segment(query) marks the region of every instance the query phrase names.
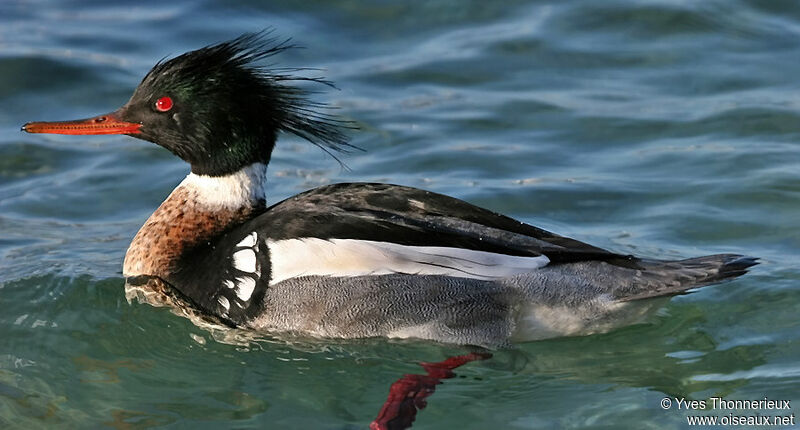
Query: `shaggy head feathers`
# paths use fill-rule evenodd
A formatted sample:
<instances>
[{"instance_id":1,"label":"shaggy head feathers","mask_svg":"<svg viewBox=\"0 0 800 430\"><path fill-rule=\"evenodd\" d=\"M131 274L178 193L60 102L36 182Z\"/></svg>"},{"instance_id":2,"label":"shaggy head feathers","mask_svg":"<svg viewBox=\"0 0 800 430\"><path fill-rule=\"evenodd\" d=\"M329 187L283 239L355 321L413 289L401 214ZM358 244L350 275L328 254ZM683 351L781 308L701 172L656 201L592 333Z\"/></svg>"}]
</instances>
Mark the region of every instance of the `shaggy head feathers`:
<instances>
[{"instance_id":1,"label":"shaggy head feathers","mask_svg":"<svg viewBox=\"0 0 800 430\"><path fill-rule=\"evenodd\" d=\"M242 35L235 39L202 48L156 64L144 78L129 101L119 112L125 120L142 124L141 133L132 135L161 145L191 164L193 173L214 176L227 175L255 162L268 163L279 131L294 133L330 153L352 148L342 130L351 124L319 111L326 105L309 101L307 91L287 84L291 81L310 81L331 86L330 82L317 78L296 77L289 74L302 69L270 69L257 63L292 47L287 41L277 41L261 32ZM167 111L158 110L156 103L167 96L173 104Z\"/></svg>"}]
</instances>

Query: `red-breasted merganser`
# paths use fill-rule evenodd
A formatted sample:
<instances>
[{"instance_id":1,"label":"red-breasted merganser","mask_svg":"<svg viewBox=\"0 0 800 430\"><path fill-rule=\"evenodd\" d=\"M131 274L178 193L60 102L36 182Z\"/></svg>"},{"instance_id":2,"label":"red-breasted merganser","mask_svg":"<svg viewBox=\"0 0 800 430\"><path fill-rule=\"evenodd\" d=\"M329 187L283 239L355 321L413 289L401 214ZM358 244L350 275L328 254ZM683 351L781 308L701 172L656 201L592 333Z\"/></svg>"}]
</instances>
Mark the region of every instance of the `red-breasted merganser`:
<instances>
[{"instance_id":1,"label":"red-breasted merganser","mask_svg":"<svg viewBox=\"0 0 800 430\"><path fill-rule=\"evenodd\" d=\"M644 259L612 252L532 226L451 197L404 186L372 183L342 183L317 188L266 207L266 169L279 132L291 132L329 151L348 146L343 123L323 113L302 89L288 85L295 78L258 65L259 61L289 47L257 33L192 51L153 66L125 105L115 112L83 120L27 123L21 128L30 133L90 134L125 134L159 144L191 165L191 172L140 228L124 257L123 276L154 281L190 308L237 328L297 332L319 337L350 338L383 336L424 338L442 342L494 347L514 341L598 332L638 320L655 297L668 296L743 274L757 259L728 253L676 261Z\"/></svg>"}]
</instances>

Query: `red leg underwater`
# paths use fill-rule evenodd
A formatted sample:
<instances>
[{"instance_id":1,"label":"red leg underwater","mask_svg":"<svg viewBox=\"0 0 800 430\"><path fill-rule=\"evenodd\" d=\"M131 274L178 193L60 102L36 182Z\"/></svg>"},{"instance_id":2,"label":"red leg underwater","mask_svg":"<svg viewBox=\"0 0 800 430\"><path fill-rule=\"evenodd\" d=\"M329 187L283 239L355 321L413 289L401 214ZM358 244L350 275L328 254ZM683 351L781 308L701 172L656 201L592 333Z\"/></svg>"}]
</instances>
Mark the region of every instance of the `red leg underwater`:
<instances>
[{"instance_id":1,"label":"red leg underwater","mask_svg":"<svg viewBox=\"0 0 800 430\"><path fill-rule=\"evenodd\" d=\"M427 404L426 398L434 393L436 385L441 384L443 379L453 378L455 374L452 370L472 361L489 359L492 355L488 353L471 353L464 355L452 357L440 362L432 363L423 362L419 363L428 374L407 374L392 384L388 397L377 417L370 425L370 430L396 430L410 428L416 416L418 410L424 409Z\"/></svg>"}]
</instances>

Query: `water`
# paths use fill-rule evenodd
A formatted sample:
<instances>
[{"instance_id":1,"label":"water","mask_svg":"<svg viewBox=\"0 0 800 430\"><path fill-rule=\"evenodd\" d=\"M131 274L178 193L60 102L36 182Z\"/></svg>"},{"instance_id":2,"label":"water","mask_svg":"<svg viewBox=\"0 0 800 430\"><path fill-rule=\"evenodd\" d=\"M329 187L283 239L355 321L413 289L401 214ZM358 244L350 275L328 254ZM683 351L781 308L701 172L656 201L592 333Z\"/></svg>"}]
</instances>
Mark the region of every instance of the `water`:
<instances>
[{"instance_id":1,"label":"water","mask_svg":"<svg viewBox=\"0 0 800 430\"><path fill-rule=\"evenodd\" d=\"M122 136L73 137L20 134L19 126L26 121L80 118L111 111L123 103L155 60L269 26L307 48L281 54L280 65L318 68L340 88L317 96L361 127L352 142L368 151L344 157L348 171L315 148L287 135L280 141L270 168L272 203L313 186L342 181L383 181L415 186L453 195L551 230L617 251L655 257L685 257L733 251L761 257L763 263L742 279L672 299L650 322L599 335L527 343L455 370L459 377L443 382L417 417L414 429L453 428L686 428L687 412L659 407L662 397L794 400L800 406L800 270L797 265L800 237L800 6L795 2L718 1L432 2L233 2L151 1L132 6L106 1L5 1L0 11L0 428L364 428L377 415L392 383L404 374L424 373L417 363L465 353L462 348L417 341L318 342L306 339L266 339L240 346L216 341L211 334L167 310L125 301L120 265L128 243L143 221L187 172L187 166L157 146Z\"/></svg>"}]
</instances>

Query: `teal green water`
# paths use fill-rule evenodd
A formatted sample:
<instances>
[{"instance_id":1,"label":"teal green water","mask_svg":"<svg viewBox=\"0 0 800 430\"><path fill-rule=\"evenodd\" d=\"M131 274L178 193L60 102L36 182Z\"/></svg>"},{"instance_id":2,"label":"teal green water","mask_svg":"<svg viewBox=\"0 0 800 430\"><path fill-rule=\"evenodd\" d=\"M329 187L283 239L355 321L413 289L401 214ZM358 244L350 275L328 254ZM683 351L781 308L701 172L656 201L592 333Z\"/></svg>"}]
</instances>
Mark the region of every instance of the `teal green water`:
<instances>
[{"instance_id":1,"label":"teal green water","mask_svg":"<svg viewBox=\"0 0 800 430\"><path fill-rule=\"evenodd\" d=\"M421 373L419 361L439 361L465 350L427 342L372 339L349 343L269 338L243 345L227 344L167 310L125 301L121 266L126 247L140 225L187 172L187 166L153 144L120 136L73 137L22 134L18 127L26 121L79 118L107 112L122 104L155 60L269 26L307 48L281 54L280 65L318 68L341 89L317 95L361 127L352 142L367 151L346 156L347 171L314 147L285 135L269 167L272 203L311 187L338 181L383 181L415 186L453 195L533 224L622 253L674 258L722 252L758 255L763 263L743 278L672 299L646 323L598 335L527 343L458 369L456 378L444 381L417 417L414 429L688 428L686 411L659 407L662 397L794 400L792 413L800 409L800 6L793 1L428 2L368 2L150 1L131 6L110 1L7 1L0 2L0 428L203 428L365 428L378 413L391 383L406 373Z\"/></svg>"}]
</instances>

